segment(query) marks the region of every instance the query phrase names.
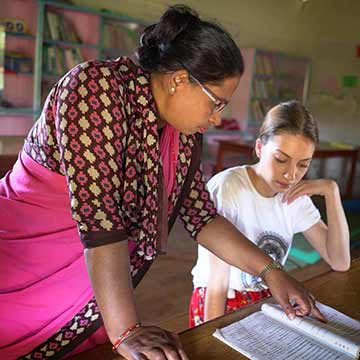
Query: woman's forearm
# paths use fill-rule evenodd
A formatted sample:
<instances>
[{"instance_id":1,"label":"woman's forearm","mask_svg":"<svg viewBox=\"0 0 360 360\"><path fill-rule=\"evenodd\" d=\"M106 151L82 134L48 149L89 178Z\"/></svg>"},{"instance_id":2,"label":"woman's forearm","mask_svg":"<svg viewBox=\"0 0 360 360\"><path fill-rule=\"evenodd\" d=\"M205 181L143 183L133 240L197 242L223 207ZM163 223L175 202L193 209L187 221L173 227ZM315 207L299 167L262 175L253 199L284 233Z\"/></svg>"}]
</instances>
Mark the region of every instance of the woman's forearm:
<instances>
[{"instance_id":1,"label":"woman's forearm","mask_svg":"<svg viewBox=\"0 0 360 360\"><path fill-rule=\"evenodd\" d=\"M327 218L327 237L326 246L330 264L334 270L345 271L349 269L350 265L349 232L348 226L342 205L338 187L336 183L333 182L330 190L325 196Z\"/></svg>"},{"instance_id":2,"label":"woman's forearm","mask_svg":"<svg viewBox=\"0 0 360 360\"><path fill-rule=\"evenodd\" d=\"M230 266L222 260L211 253L210 252L209 257L210 272L208 279L205 298L204 317L204 321L207 321L216 318L225 314L226 308L227 296L229 287L230 275Z\"/></svg>"},{"instance_id":3,"label":"woman's forearm","mask_svg":"<svg viewBox=\"0 0 360 360\"><path fill-rule=\"evenodd\" d=\"M206 291L205 303L204 312L204 321L208 321L218 317L224 315L226 310L227 293L228 292L224 290L222 291L217 291L214 289L208 287Z\"/></svg>"},{"instance_id":4,"label":"woman's forearm","mask_svg":"<svg viewBox=\"0 0 360 360\"><path fill-rule=\"evenodd\" d=\"M88 271L97 302L102 316L107 333L112 343L119 335L123 331L139 321L136 309L132 283L129 271L129 265L128 246L127 241L123 241L85 250L85 257Z\"/></svg>"},{"instance_id":5,"label":"woman's forearm","mask_svg":"<svg viewBox=\"0 0 360 360\"><path fill-rule=\"evenodd\" d=\"M272 259L249 240L239 231L228 220L221 216L219 216L203 227L197 237L197 242L212 252L227 263L236 267L237 267L246 272L255 275L259 275L266 265L270 263Z\"/></svg>"}]
</instances>

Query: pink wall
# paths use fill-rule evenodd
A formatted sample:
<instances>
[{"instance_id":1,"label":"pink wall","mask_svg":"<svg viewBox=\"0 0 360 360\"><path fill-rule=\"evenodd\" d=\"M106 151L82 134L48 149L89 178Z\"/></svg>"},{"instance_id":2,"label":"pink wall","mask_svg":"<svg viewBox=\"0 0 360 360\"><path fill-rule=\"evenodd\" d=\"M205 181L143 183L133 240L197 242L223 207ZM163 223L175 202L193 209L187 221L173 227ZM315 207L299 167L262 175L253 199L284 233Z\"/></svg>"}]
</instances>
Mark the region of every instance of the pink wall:
<instances>
[{"instance_id":1,"label":"pink wall","mask_svg":"<svg viewBox=\"0 0 360 360\"><path fill-rule=\"evenodd\" d=\"M4 98L12 103L16 107L32 108L33 86L33 75L5 74L5 83ZM29 34L36 35L37 7L37 2L32 0L1 0L1 17L21 19L25 21ZM20 136L19 141L14 141L18 144L22 142L22 138L29 130L33 123L33 117L30 115L8 115L0 114L0 136ZM18 52L30 57L34 58L35 40L10 36L6 36L6 52ZM0 139L3 152L7 152L2 143L8 144L8 140ZM16 148L11 148L11 152L15 152Z\"/></svg>"},{"instance_id":2,"label":"pink wall","mask_svg":"<svg viewBox=\"0 0 360 360\"><path fill-rule=\"evenodd\" d=\"M5 99L11 103L14 107L27 108L32 108L33 96L34 79L33 75L15 74L7 73L5 76L5 89L3 94ZM94 14L83 13L56 8L51 8L55 11L63 15L74 28L84 44L88 44L97 45L99 35L100 17ZM37 8L37 1L33 0L1 0L1 17L23 19L26 23L31 35L36 35ZM17 136L25 136L33 124L33 116L29 115L8 115L0 114L0 137ZM12 36L6 36L6 52L17 52L34 59L35 49L35 39L24 38ZM81 48L81 52L84 60L98 58L98 53L97 49L91 48ZM53 82L58 81L54 77Z\"/></svg>"},{"instance_id":3,"label":"pink wall","mask_svg":"<svg viewBox=\"0 0 360 360\"><path fill-rule=\"evenodd\" d=\"M9 115L5 116L1 115L0 118L0 136L23 136L27 134L33 124L33 117L29 115L23 116L25 115Z\"/></svg>"}]
</instances>

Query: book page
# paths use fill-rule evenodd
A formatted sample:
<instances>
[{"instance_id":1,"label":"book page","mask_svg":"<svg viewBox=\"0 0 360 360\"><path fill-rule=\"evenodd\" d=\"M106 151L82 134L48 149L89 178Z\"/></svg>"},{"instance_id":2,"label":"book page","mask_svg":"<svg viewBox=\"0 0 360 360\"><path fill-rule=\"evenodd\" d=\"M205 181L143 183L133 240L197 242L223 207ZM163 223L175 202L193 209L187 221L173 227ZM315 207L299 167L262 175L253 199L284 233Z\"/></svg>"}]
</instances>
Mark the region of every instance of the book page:
<instances>
[{"instance_id":1,"label":"book page","mask_svg":"<svg viewBox=\"0 0 360 360\"><path fill-rule=\"evenodd\" d=\"M355 358L337 351L322 344L310 338L267 316L262 312L257 312L249 316L228 326L221 329L217 329L213 335L224 342L228 345L251 359L260 360L296 360L300 359L315 360L347 360Z\"/></svg>"},{"instance_id":2,"label":"book page","mask_svg":"<svg viewBox=\"0 0 360 360\"><path fill-rule=\"evenodd\" d=\"M355 343L360 344L360 321L354 319L328 306L318 302L316 304L319 309L324 315L328 321L327 325L331 326L331 330L339 335L347 337L355 342Z\"/></svg>"},{"instance_id":3,"label":"book page","mask_svg":"<svg viewBox=\"0 0 360 360\"><path fill-rule=\"evenodd\" d=\"M360 348L360 322L349 317L326 305L317 302L318 309L324 314L328 321L327 323L323 323L311 317L297 317L293 320L289 320L279 305L271 304L263 304L261 310L268 316L278 321L280 321L286 325L307 335L313 337L317 340L327 345L331 346L340 351L348 353L355 358L358 357Z\"/></svg>"}]
</instances>

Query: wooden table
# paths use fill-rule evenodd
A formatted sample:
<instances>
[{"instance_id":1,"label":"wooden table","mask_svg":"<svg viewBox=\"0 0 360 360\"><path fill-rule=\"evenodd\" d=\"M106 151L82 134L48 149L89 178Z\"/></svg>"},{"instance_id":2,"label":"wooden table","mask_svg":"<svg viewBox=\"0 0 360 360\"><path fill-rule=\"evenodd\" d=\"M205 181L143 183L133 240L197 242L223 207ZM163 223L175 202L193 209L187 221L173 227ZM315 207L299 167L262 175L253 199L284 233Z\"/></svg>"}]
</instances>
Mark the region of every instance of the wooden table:
<instances>
[{"instance_id":1,"label":"wooden table","mask_svg":"<svg viewBox=\"0 0 360 360\"><path fill-rule=\"evenodd\" d=\"M335 308L340 311L347 314L352 317L360 320L360 251L355 251L352 253L353 259L350 271L345 273L333 272L323 261L310 265L303 269L298 269L290 273L299 281L303 281L306 287L316 296L317 300ZM248 359L212 336L216 328L222 327L230 324L258 310L263 302L259 302L245 308L219 318L192 329L183 331L180 335L181 340L190 360L225 360L229 359L233 360ZM78 355L71 358L71 360L98 360L96 359L109 360L114 359L114 355L111 352L109 343L92 350ZM123 359L120 357L115 357L116 360Z\"/></svg>"},{"instance_id":2,"label":"wooden table","mask_svg":"<svg viewBox=\"0 0 360 360\"><path fill-rule=\"evenodd\" d=\"M351 271L344 273L329 271L310 280L305 282L305 286L315 295L318 300L360 321L360 259L357 259L352 262ZM180 337L184 347L190 359L203 360L228 360L238 360L247 358L215 338L212 335L216 328L222 327L230 324L258 310L264 301L263 301L246 308L212 321L193 329L181 333Z\"/></svg>"},{"instance_id":3,"label":"wooden table","mask_svg":"<svg viewBox=\"0 0 360 360\"><path fill-rule=\"evenodd\" d=\"M356 166L359 150L359 148L346 149L334 146L330 143L322 142L317 146L313 158L329 158L333 157L350 158L351 162L351 167L347 182L345 195L347 199L352 197L353 185L356 173ZM224 159L226 154L238 154L243 155L251 159L254 154L254 143L252 142L222 140L218 140L219 145L218 149L216 163L214 167L214 174L224 169Z\"/></svg>"}]
</instances>

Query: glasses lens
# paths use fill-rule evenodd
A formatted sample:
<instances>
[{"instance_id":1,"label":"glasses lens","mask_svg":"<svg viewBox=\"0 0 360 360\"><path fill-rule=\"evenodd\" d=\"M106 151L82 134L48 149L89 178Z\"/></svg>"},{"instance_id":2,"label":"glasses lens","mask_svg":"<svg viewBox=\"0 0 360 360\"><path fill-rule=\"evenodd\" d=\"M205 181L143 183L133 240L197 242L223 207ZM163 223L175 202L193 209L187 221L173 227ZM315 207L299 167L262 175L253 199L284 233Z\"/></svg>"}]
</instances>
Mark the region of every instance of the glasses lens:
<instances>
[{"instance_id":1,"label":"glasses lens","mask_svg":"<svg viewBox=\"0 0 360 360\"><path fill-rule=\"evenodd\" d=\"M220 100L215 94L211 92L212 91L193 76L193 75L189 73L191 78L200 86L202 90L215 104L214 112L218 112L222 111L227 104L227 102Z\"/></svg>"},{"instance_id":2,"label":"glasses lens","mask_svg":"<svg viewBox=\"0 0 360 360\"><path fill-rule=\"evenodd\" d=\"M214 112L218 112L222 111L227 104L228 103L222 102L216 106L214 110Z\"/></svg>"}]
</instances>

